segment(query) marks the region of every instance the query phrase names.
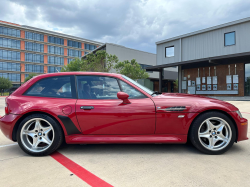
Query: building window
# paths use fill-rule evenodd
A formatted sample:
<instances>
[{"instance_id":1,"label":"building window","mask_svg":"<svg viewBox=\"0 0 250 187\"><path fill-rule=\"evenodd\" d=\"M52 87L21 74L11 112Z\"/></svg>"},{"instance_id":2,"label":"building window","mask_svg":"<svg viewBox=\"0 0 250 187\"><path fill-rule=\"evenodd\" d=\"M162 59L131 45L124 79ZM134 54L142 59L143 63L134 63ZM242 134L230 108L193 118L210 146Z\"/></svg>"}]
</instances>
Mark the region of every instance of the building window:
<instances>
[{"instance_id":1,"label":"building window","mask_svg":"<svg viewBox=\"0 0 250 187\"><path fill-rule=\"evenodd\" d=\"M37 65L25 64L25 72L31 72L40 73L44 73L44 66L40 65Z\"/></svg>"},{"instance_id":2,"label":"building window","mask_svg":"<svg viewBox=\"0 0 250 187\"><path fill-rule=\"evenodd\" d=\"M12 51L4 50L0 50L0 59L12 60L16 61L20 61L20 52Z\"/></svg>"},{"instance_id":3,"label":"building window","mask_svg":"<svg viewBox=\"0 0 250 187\"><path fill-rule=\"evenodd\" d=\"M28 39L32 40L41 41L43 42L44 40L44 36L45 35L36 33L25 31L25 38Z\"/></svg>"},{"instance_id":4,"label":"building window","mask_svg":"<svg viewBox=\"0 0 250 187\"><path fill-rule=\"evenodd\" d=\"M61 67L58 67L48 66L48 73L56 73L61 71Z\"/></svg>"},{"instance_id":5,"label":"building window","mask_svg":"<svg viewBox=\"0 0 250 187\"><path fill-rule=\"evenodd\" d=\"M165 50L165 57L173 57L174 55L174 46L170 46L172 47L166 47Z\"/></svg>"},{"instance_id":6,"label":"building window","mask_svg":"<svg viewBox=\"0 0 250 187\"><path fill-rule=\"evenodd\" d=\"M77 57L81 57L81 51L71 49L67 49L68 54L67 52L68 56Z\"/></svg>"},{"instance_id":7,"label":"building window","mask_svg":"<svg viewBox=\"0 0 250 187\"><path fill-rule=\"evenodd\" d=\"M89 44L85 44L85 49L89 50L93 50L97 48L95 47L97 46Z\"/></svg>"},{"instance_id":8,"label":"building window","mask_svg":"<svg viewBox=\"0 0 250 187\"><path fill-rule=\"evenodd\" d=\"M68 58L67 61L68 65L72 60L75 60L73 59Z\"/></svg>"},{"instance_id":9,"label":"building window","mask_svg":"<svg viewBox=\"0 0 250 187\"><path fill-rule=\"evenodd\" d=\"M19 37L20 39L20 30L9 28L0 26L0 34L5 35L16 37Z\"/></svg>"},{"instance_id":10,"label":"building window","mask_svg":"<svg viewBox=\"0 0 250 187\"><path fill-rule=\"evenodd\" d=\"M44 52L44 45L42 44L29 42L25 42L25 50L33 51L40 52Z\"/></svg>"},{"instance_id":11,"label":"building window","mask_svg":"<svg viewBox=\"0 0 250 187\"><path fill-rule=\"evenodd\" d=\"M44 63L44 55L36 54L29 53L25 53L25 61L28 62L43 63Z\"/></svg>"},{"instance_id":12,"label":"building window","mask_svg":"<svg viewBox=\"0 0 250 187\"><path fill-rule=\"evenodd\" d=\"M228 33L225 33L224 35L225 39L224 37L225 42L225 46L229 46L234 45L236 44L235 33L236 32L232 32Z\"/></svg>"},{"instance_id":13,"label":"building window","mask_svg":"<svg viewBox=\"0 0 250 187\"><path fill-rule=\"evenodd\" d=\"M81 48L81 42L79 42L68 40L67 42L67 46L79 48Z\"/></svg>"},{"instance_id":14,"label":"building window","mask_svg":"<svg viewBox=\"0 0 250 187\"><path fill-rule=\"evenodd\" d=\"M0 47L12 48L16 49L20 49L20 40L16 40L12 39L2 38L0 36Z\"/></svg>"},{"instance_id":15,"label":"building window","mask_svg":"<svg viewBox=\"0 0 250 187\"><path fill-rule=\"evenodd\" d=\"M64 45L64 39L51 36L48 36L48 42L51 43L57 44L60 45Z\"/></svg>"},{"instance_id":16,"label":"building window","mask_svg":"<svg viewBox=\"0 0 250 187\"><path fill-rule=\"evenodd\" d=\"M0 62L0 70L13 71L20 71L20 64L18 63L2 62Z\"/></svg>"},{"instance_id":17,"label":"building window","mask_svg":"<svg viewBox=\"0 0 250 187\"><path fill-rule=\"evenodd\" d=\"M64 58L62 57L60 57L48 56L48 64L65 65L64 64Z\"/></svg>"},{"instance_id":18,"label":"building window","mask_svg":"<svg viewBox=\"0 0 250 187\"><path fill-rule=\"evenodd\" d=\"M52 46L48 46L48 53L60 55L64 55L64 48L60 47Z\"/></svg>"},{"instance_id":19,"label":"building window","mask_svg":"<svg viewBox=\"0 0 250 187\"><path fill-rule=\"evenodd\" d=\"M12 73L0 73L0 77L3 77L8 79L13 82L20 82L20 74Z\"/></svg>"}]
</instances>

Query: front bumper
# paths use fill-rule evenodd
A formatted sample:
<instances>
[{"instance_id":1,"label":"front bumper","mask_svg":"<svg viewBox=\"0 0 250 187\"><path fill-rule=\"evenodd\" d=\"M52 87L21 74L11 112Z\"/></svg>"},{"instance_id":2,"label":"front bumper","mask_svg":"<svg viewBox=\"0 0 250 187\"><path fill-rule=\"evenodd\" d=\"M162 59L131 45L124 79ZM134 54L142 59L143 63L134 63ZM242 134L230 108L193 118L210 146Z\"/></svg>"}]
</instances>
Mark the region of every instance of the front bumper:
<instances>
[{"instance_id":1,"label":"front bumper","mask_svg":"<svg viewBox=\"0 0 250 187\"><path fill-rule=\"evenodd\" d=\"M22 115L7 114L9 115L2 116L0 119L0 128L4 135L11 140L13 140L12 137L12 133L15 125L17 121L21 116Z\"/></svg>"},{"instance_id":2,"label":"front bumper","mask_svg":"<svg viewBox=\"0 0 250 187\"><path fill-rule=\"evenodd\" d=\"M247 135L248 131L248 120L244 118L240 118L240 116L235 112L229 112L229 113L234 119L234 120L236 123L238 131L237 141L249 140L248 139Z\"/></svg>"}]
</instances>

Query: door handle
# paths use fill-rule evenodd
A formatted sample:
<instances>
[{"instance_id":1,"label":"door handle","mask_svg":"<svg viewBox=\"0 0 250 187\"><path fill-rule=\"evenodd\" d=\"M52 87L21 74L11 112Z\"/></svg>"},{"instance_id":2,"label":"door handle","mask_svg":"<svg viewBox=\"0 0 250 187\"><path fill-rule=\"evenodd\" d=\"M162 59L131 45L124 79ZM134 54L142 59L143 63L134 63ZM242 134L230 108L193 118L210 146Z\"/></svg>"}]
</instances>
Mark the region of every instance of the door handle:
<instances>
[{"instance_id":1,"label":"door handle","mask_svg":"<svg viewBox=\"0 0 250 187\"><path fill-rule=\"evenodd\" d=\"M89 110L94 109L94 107L92 106L81 106L80 109Z\"/></svg>"}]
</instances>

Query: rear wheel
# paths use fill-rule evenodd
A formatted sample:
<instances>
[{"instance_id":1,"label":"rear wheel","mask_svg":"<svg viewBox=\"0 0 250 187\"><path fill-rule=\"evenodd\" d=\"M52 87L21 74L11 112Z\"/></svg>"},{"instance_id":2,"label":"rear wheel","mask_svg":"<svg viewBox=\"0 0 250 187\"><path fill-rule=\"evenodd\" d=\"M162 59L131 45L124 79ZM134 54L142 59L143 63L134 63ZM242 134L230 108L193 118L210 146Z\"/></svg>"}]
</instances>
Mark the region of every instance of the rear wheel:
<instances>
[{"instance_id":1,"label":"rear wheel","mask_svg":"<svg viewBox=\"0 0 250 187\"><path fill-rule=\"evenodd\" d=\"M221 154L225 152L230 149L236 139L236 130L234 125L230 118L224 114L219 112L208 112L199 116L193 123L190 130L190 137L189 137L193 145L199 150L204 153L209 154Z\"/></svg>"},{"instance_id":2,"label":"rear wheel","mask_svg":"<svg viewBox=\"0 0 250 187\"><path fill-rule=\"evenodd\" d=\"M33 156L44 156L49 154L55 151L61 144L63 140L63 133L61 128L57 122L55 120L48 116L43 114L33 114L31 115L26 117L21 123L18 129L17 138L18 143L22 150L27 153Z\"/></svg>"}]
</instances>

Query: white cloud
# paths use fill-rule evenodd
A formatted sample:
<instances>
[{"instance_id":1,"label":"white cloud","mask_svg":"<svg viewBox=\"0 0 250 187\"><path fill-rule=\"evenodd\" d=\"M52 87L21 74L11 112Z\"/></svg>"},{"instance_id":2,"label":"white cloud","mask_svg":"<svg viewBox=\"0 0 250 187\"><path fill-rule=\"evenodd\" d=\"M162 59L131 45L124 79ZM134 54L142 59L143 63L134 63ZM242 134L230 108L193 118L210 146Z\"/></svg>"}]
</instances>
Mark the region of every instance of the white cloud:
<instances>
[{"instance_id":1,"label":"white cloud","mask_svg":"<svg viewBox=\"0 0 250 187\"><path fill-rule=\"evenodd\" d=\"M1 1L0 16L2 20L25 25L51 30L102 42L107 42L120 44L129 47L151 52L155 52L155 42L161 40L216 25L243 18L250 16L250 3L242 0L228 0L224 1L212 0L123 0L116 1L112 0L100 1L102 0L66 0L62 1L56 0L30 1L22 0L11 0L2 2Z\"/></svg>"}]
</instances>

